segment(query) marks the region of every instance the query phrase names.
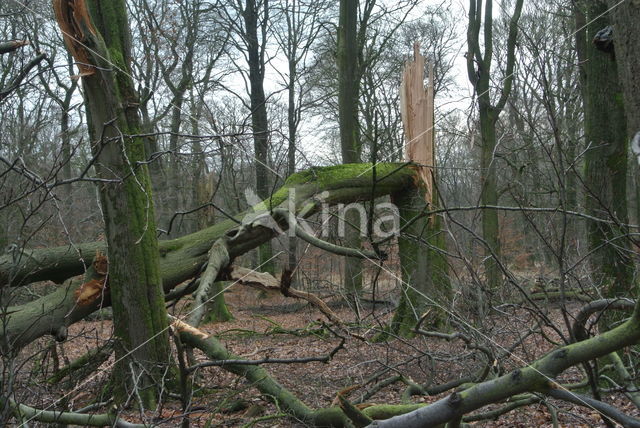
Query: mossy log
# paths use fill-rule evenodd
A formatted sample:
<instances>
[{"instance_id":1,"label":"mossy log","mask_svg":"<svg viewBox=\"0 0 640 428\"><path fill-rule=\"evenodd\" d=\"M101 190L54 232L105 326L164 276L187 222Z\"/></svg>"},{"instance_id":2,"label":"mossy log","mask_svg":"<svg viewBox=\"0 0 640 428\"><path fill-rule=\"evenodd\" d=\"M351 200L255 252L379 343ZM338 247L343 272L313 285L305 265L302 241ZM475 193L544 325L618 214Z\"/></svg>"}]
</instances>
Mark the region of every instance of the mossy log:
<instances>
[{"instance_id":1,"label":"mossy log","mask_svg":"<svg viewBox=\"0 0 640 428\"><path fill-rule=\"evenodd\" d=\"M106 244L100 241L72 246L27 250L18 255L7 255L0 258L0 286L17 286L43 280L66 281L55 292L27 304L11 308L7 311L4 330L1 334L3 350L19 349L41 336L52 333L60 340L66 339L66 327L82 319L99 308L110 304L109 289L96 288L94 293L83 299L78 298L96 278L93 269L87 268L97 251L106 252ZM415 184L415 170L402 164L377 164L377 177L374 183L370 164L352 164L311 169L294 174L286 181L285 185L271 196L264 204L281 230L287 230L288 224L285 214L290 207L294 207L296 216L307 217L318 211L323 205L354 202L396 193ZM161 275L165 292L169 292L180 283L201 274L213 243L222 238L226 238L229 257L232 260L276 236L278 231L259 221L258 217L267 216L267 211L256 216L253 209L228 220L181 238L160 242L159 246ZM251 213L252 222L241 221ZM71 278L83 274L80 278Z\"/></svg>"}]
</instances>

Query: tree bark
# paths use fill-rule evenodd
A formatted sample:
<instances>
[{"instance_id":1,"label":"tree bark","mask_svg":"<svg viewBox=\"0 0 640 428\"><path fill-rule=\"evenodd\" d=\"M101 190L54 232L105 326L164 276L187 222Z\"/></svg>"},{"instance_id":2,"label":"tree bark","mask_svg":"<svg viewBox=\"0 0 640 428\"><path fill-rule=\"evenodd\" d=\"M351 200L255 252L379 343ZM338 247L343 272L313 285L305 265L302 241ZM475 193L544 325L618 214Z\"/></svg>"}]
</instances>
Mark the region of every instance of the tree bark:
<instances>
[{"instance_id":1,"label":"tree bark","mask_svg":"<svg viewBox=\"0 0 640 428\"><path fill-rule=\"evenodd\" d=\"M584 99L585 109L585 134L586 142L589 147L585 154L585 174L586 196L585 206L588 214L604 218L611 217L620 225L609 225L590 221L587 227L589 248L593 253L590 260L591 271L595 284L604 288L606 297L628 295L633 279L633 263L630 257L628 240L624 237L628 232L626 227L621 225L628 223L626 186L627 182L627 125L617 67L614 53L601 51L594 42L594 35L611 23L606 13L607 4L599 0L589 0L584 3L587 24L585 52L586 56L583 67L585 75Z\"/></svg>"},{"instance_id":2,"label":"tree bark","mask_svg":"<svg viewBox=\"0 0 640 428\"><path fill-rule=\"evenodd\" d=\"M361 147L358 112L358 108L360 88L360 77L358 61L358 33L357 29L359 0L340 0L340 6L337 45L337 60L339 84L338 93L339 125L342 162L346 164L361 162ZM344 284L346 292L355 296L361 292L362 286L362 262L357 259L345 259ZM349 225L345 230L344 242L347 247L360 247L361 243L360 232L361 225L358 213L350 209L346 214L345 222Z\"/></svg>"},{"instance_id":3,"label":"tree bark","mask_svg":"<svg viewBox=\"0 0 640 428\"><path fill-rule=\"evenodd\" d=\"M158 248L149 174L145 164L138 164L146 159L143 139L127 137L141 132L141 123L138 110L139 98L135 92L130 69L131 52L129 27L125 0L106 2L91 0L57 0L55 4L57 21L65 33L65 43L77 60L84 59L82 80L93 155L97 157L96 168L99 177L110 181L99 184L100 199L105 226L109 263L108 274L108 288L114 312L114 332L117 339L114 381L116 403L123 404L136 395L142 408L153 408L171 360L167 328L167 320L158 259ZM86 49L75 40L81 40L91 49Z\"/></svg>"},{"instance_id":4,"label":"tree bark","mask_svg":"<svg viewBox=\"0 0 640 428\"><path fill-rule=\"evenodd\" d=\"M266 28L269 16L269 0L246 0L244 9L242 13L245 24L245 34L248 59L250 90L251 119L254 144L254 161L256 184L256 192L259 198L263 200L268 199L270 192L270 186L268 161L269 139L268 119L264 86L266 35ZM259 261L260 269L271 273L275 273L275 264L272 258L271 242L267 242L259 248ZM259 21L260 8L263 8L263 16ZM259 28L261 32L261 39L259 39L258 32Z\"/></svg>"},{"instance_id":5,"label":"tree bark","mask_svg":"<svg viewBox=\"0 0 640 428\"><path fill-rule=\"evenodd\" d=\"M443 327L447 316L443 308L448 307L451 296L451 291L446 257L436 249L444 248L444 238L439 217L435 215L431 218L425 216L409 224L427 208L424 198L424 191L413 188L394 194L393 199L399 209L401 234L398 238L399 252L403 290L399 303L390 326L391 332L404 337L411 336L420 316L429 310L428 325L436 329Z\"/></svg>"},{"instance_id":6,"label":"tree bark","mask_svg":"<svg viewBox=\"0 0 640 428\"><path fill-rule=\"evenodd\" d=\"M614 46L618 67L619 78L623 89L624 104L627 114L627 133L630 138L640 131L640 72L640 35L637 29L637 24L640 20L640 0L631 0L620 3L613 0L609 0L608 4L611 9L610 15L614 24Z\"/></svg>"},{"instance_id":7,"label":"tree bark","mask_svg":"<svg viewBox=\"0 0 640 428\"><path fill-rule=\"evenodd\" d=\"M622 93L626 112L627 126L627 137L634 138L640 131L640 72L640 35L637 30L637 23L640 19L640 1L635 0L618 3L611 0L607 3L611 9L610 15L614 24L614 46L617 63L618 74L623 89ZM638 166L638 158L635 162L635 193L640 198L640 170ZM637 200L637 213L640 220L640 199Z\"/></svg>"}]
</instances>

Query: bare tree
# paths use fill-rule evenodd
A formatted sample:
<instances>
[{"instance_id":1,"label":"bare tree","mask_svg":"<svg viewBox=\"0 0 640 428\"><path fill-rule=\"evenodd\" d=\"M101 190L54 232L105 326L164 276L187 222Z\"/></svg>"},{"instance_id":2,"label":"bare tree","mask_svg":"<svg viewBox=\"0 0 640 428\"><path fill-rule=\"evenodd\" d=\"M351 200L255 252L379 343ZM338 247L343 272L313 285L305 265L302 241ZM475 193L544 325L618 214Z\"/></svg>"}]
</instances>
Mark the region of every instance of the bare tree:
<instances>
[{"instance_id":1,"label":"bare tree","mask_svg":"<svg viewBox=\"0 0 640 428\"><path fill-rule=\"evenodd\" d=\"M469 22L467 36L468 50L466 54L468 78L474 87L479 109L481 142L481 204L486 205L497 205L498 201L497 178L495 161L496 141L496 123L500 114L505 106L511 91L516 57L515 53L518 24L522 10L523 0L517 0L509 25L506 54L506 66L503 77L500 81L500 95L494 104L491 91L492 81L491 69L494 61L493 52L494 43L493 22L493 0L487 0L484 6L484 19L482 1L471 0L469 4ZM501 282L501 274L496 259L500 257L499 225L497 212L492 210L483 210L482 221L483 238L487 246L485 261L485 275L490 289L497 289ZM481 28L483 35L483 44L480 38Z\"/></svg>"},{"instance_id":2,"label":"bare tree","mask_svg":"<svg viewBox=\"0 0 640 428\"><path fill-rule=\"evenodd\" d=\"M296 157L298 136L303 114L310 106L309 96L310 86L306 80L306 76L309 72L311 50L322 29L322 16L328 7L328 2L321 1L287 0L279 6L278 15L280 25L275 26L274 36L287 61L287 73L282 73L283 82L287 92L287 136L288 140L287 157L287 176L292 175L296 170ZM295 239L289 239L289 250L288 269L294 271L297 261Z\"/></svg>"}]
</instances>

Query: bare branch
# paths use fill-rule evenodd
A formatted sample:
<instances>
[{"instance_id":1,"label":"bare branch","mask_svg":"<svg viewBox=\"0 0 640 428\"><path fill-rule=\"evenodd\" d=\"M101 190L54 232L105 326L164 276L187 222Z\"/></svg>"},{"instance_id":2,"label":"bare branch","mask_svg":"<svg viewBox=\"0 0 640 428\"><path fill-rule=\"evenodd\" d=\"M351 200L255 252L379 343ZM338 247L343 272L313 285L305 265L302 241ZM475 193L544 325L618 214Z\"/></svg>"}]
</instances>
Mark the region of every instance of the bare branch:
<instances>
[{"instance_id":1,"label":"bare branch","mask_svg":"<svg viewBox=\"0 0 640 428\"><path fill-rule=\"evenodd\" d=\"M25 66L22 69L6 88L0 89L0 101L4 100L9 94L19 87L19 86L33 68L34 68L43 60L48 56L44 53L41 53L33 59Z\"/></svg>"},{"instance_id":2,"label":"bare branch","mask_svg":"<svg viewBox=\"0 0 640 428\"><path fill-rule=\"evenodd\" d=\"M273 364L304 364L312 362L319 362L328 363L335 355L339 350L344 349L344 345L345 339L343 338L339 344L328 354L323 356L317 357L293 358L271 358L267 357L262 359L256 360L230 359L209 361L197 364L188 368L191 373L199 368L215 366L223 366L232 364L235 365L250 365Z\"/></svg>"},{"instance_id":3,"label":"bare branch","mask_svg":"<svg viewBox=\"0 0 640 428\"><path fill-rule=\"evenodd\" d=\"M26 46L30 44L30 42L26 40L13 40L15 41L1 42L0 43L0 55L8 53L16 50L22 47Z\"/></svg>"}]
</instances>

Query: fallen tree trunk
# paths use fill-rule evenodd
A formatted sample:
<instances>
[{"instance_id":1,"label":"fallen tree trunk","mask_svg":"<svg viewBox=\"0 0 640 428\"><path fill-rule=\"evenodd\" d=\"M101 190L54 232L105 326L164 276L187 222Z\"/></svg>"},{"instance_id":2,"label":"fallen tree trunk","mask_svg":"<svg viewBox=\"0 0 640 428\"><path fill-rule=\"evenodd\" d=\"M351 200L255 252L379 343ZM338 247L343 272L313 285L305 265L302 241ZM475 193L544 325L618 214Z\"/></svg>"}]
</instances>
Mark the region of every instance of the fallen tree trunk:
<instances>
[{"instance_id":1,"label":"fallen tree trunk","mask_svg":"<svg viewBox=\"0 0 640 428\"><path fill-rule=\"evenodd\" d=\"M213 243L224 237L230 261L269 240L288 227L289 207L294 207L296 217L307 217L318 211L322 206L359 201L392 194L413 185L415 181L415 169L405 164L377 164L376 181L374 181L370 164L353 164L330 167L315 168L295 174L289 178L283 187L264 202L269 211L256 213L245 212L231 219L178 239L160 242L160 264L164 291L168 292L181 283L202 273ZM65 281L60 288L48 295L27 304L9 308L5 316L5 325L0 337L3 350L17 350L45 334L54 334L58 340L66 339L66 328L101 307L109 305L109 289L99 284L99 277L92 268L87 269L88 260L99 251L105 251L105 243L90 243L82 245L25 251L18 255L7 255L0 258L0 286L16 286L44 280ZM84 278L67 279L84 273Z\"/></svg>"}]
</instances>

